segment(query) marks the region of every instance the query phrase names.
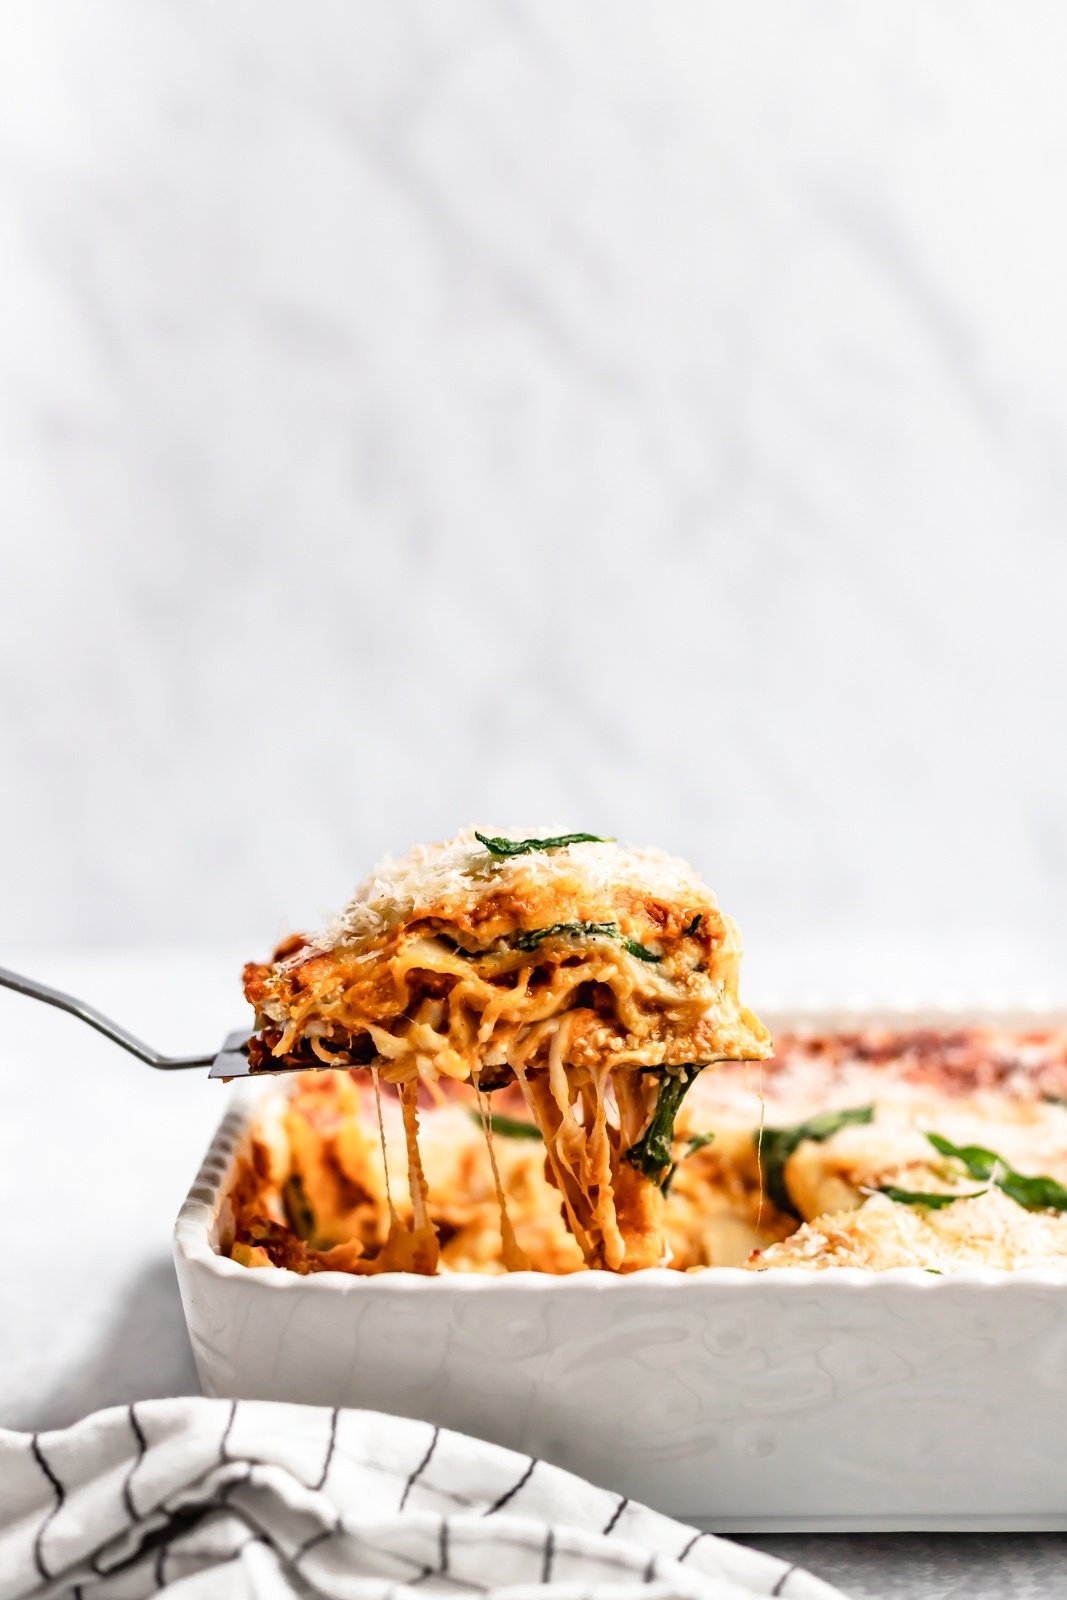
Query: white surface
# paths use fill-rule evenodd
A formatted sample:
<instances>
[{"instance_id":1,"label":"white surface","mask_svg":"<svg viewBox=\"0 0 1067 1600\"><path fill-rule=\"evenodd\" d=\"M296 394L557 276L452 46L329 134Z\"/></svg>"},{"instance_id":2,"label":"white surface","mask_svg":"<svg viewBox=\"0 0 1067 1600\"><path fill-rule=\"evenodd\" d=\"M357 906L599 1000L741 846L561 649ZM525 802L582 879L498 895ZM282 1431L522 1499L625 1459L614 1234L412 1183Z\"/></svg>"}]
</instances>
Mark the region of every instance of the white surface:
<instances>
[{"instance_id":1,"label":"white surface","mask_svg":"<svg viewBox=\"0 0 1067 1600\"><path fill-rule=\"evenodd\" d=\"M0 824L5 850L0 942L257 942L339 903L374 855L473 820L549 818L668 846L696 859L757 946L906 925L1063 950L1067 931L1067 761L1063 739L1067 382L1064 9L1049 0L997 7L938 0L729 4L727 0L387 3L74 4L11 0L0 19L0 442L5 560L0 592Z\"/></svg>"},{"instance_id":2,"label":"white surface","mask_svg":"<svg viewBox=\"0 0 1067 1600\"><path fill-rule=\"evenodd\" d=\"M459 1430L544 1459L677 1518L717 1531L1067 1529L1061 1419L1067 1354L1067 1266L1004 1272L975 1267L935 1278L919 1267L885 1272L721 1269L693 1276L657 1269L633 1275L519 1273L496 1279L466 1273L431 1279L399 1273L368 1279L333 1272L311 1276L243 1268L216 1248L233 1224L225 1200L265 1086L243 1084L182 1210L174 1238L178 1275L198 1371L208 1395L385 1410ZM838 1011L836 1015L782 1015L778 1025L854 1029L894 1022L890 1012ZM899 1026L955 1025L967 1016L900 1013ZM1063 1026L1063 1014L1004 1015L1005 1026Z\"/></svg>"},{"instance_id":3,"label":"white surface","mask_svg":"<svg viewBox=\"0 0 1067 1600\"><path fill-rule=\"evenodd\" d=\"M0 1425L28 1428L62 1427L98 1406L139 1397L198 1392L182 1318L168 1246L173 1217L225 1105L225 1090L199 1073L156 1073L67 1016L0 988L0 1205L4 1262L0 1323ZM160 1048L179 1052L213 1048L226 1029L240 1024L247 1009L235 984L232 959L144 959L132 953L117 961L51 958L22 963L31 974L90 1000Z\"/></svg>"}]
</instances>

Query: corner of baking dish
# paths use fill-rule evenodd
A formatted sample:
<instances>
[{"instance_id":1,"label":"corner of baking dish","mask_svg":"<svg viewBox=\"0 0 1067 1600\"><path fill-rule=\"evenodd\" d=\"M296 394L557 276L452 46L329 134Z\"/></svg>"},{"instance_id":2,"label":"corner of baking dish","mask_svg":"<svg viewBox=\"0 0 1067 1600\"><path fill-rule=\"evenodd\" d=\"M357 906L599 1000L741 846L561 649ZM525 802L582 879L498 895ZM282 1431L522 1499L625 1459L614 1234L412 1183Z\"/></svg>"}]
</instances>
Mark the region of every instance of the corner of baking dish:
<instances>
[{"instance_id":1,"label":"corner of baking dish","mask_svg":"<svg viewBox=\"0 0 1067 1600\"><path fill-rule=\"evenodd\" d=\"M657 1290L673 1293L760 1294L770 1284L799 1293L816 1285L831 1295L872 1292L884 1286L940 1295L962 1286L1005 1291L1025 1285L1067 1288L1067 1266L1005 1270L973 1266L942 1277L919 1268L897 1268L877 1273L855 1268L835 1268L817 1272L794 1268L768 1268L756 1273L727 1267L689 1275L658 1267L627 1276L587 1271L559 1276L530 1271L498 1276L469 1273L432 1277L397 1272L365 1277L328 1271L309 1278L283 1268L252 1270L219 1253L210 1240L239 1151L249 1131L264 1085L246 1082L233 1089L230 1102L177 1219L173 1236L175 1253L189 1267L221 1279L242 1283L252 1292L383 1293L527 1292L580 1295ZM760 1011L775 1029L859 1029L863 1027L986 1024L1017 1028L1067 1025L1067 1009L1040 995L1021 1001L987 995L974 1004L952 994L931 1002L902 998L887 1003L860 997L834 1002L811 996L799 1004L765 1005Z\"/></svg>"}]
</instances>

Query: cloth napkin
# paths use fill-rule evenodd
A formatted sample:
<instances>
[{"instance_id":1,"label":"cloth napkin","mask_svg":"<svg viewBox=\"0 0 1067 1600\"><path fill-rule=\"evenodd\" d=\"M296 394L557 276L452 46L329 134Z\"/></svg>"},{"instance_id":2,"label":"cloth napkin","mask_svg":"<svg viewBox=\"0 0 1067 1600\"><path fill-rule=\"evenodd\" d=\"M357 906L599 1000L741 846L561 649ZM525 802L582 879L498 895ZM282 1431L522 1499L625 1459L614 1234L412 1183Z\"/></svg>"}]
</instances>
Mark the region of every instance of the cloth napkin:
<instances>
[{"instance_id":1,"label":"cloth napkin","mask_svg":"<svg viewBox=\"0 0 1067 1600\"><path fill-rule=\"evenodd\" d=\"M432 1596L549 1597L553 1600L721 1600L756 1595L829 1600L839 1592L776 1559L695 1530L545 1463L423 1422L374 1413L264 1402L198 1399L152 1400L97 1413L64 1430L34 1435L0 1431L0 1600L42 1595L98 1600L135 1600L163 1591L186 1600L324 1596L334 1600L425 1600Z\"/></svg>"}]
</instances>

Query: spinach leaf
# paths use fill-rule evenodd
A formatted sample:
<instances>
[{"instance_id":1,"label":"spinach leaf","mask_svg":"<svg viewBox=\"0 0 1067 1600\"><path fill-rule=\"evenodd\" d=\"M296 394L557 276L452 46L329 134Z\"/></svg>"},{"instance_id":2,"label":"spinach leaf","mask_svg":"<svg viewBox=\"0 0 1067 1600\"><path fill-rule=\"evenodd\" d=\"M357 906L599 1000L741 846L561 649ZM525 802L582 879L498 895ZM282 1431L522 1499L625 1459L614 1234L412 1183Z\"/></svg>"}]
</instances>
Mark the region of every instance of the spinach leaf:
<instances>
[{"instance_id":1,"label":"spinach leaf","mask_svg":"<svg viewBox=\"0 0 1067 1600\"><path fill-rule=\"evenodd\" d=\"M993 1151L977 1146L958 1146L946 1138L934 1133L927 1133L928 1142L941 1154L961 1161L972 1176L989 1181L1017 1203L1029 1210L1047 1209L1067 1212L1067 1189L1055 1179L1045 1176L1029 1176L1018 1172Z\"/></svg>"},{"instance_id":2,"label":"spinach leaf","mask_svg":"<svg viewBox=\"0 0 1067 1600\"><path fill-rule=\"evenodd\" d=\"M703 913L697 913L684 931L685 937L690 937L695 935L703 919Z\"/></svg>"},{"instance_id":3,"label":"spinach leaf","mask_svg":"<svg viewBox=\"0 0 1067 1600\"><path fill-rule=\"evenodd\" d=\"M613 923L573 922L552 925L520 934L514 942L515 949L527 952L533 951L547 938L559 935L565 935L577 937L590 936L604 936L614 938L618 936L617 926Z\"/></svg>"},{"instance_id":4,"label":"spinach leaf","mask_svg":"<svg viewBox=\"0 0 1067 1600\"><path fill-rule=\"evenodd\" d=\"M601 936L619 940L629 953L642 960L656 964L664 959L637 942L623 937L615 923L574 922L551 925L542 929L532 930L520 934L514 942L514 947L522 952L533 952L545 938L561 935L578 937Z\"/></svg>"},{"instance_id":5,"label":"spinach leaf","mask_svg":"<svg viewBox=\"0 0 1067 1600\"><path fill-rule=\"evenodd\" d=\"M996 1168L1006 1168L1006 1164L993 1152L978 1146L958 1146L946 1138L935 1133L926 1133L927 1141L941 1154L961 1161L972 1176L987 1180L992 1177Z\"/></svg>"},{"instance_id":6,"label":"spinach leaf","mask_svg":"<svg viewBox=\"0 0 1067 1600\"><path fill-rule=\"evenodd\" d=\"M711 1132L706 1132L689 1137L684 1149L678 1158L671 1166L665 1177L661 1186L664 1196L668 1193L678 1166L699 1150L705 1147L714 1141L715 1135Z\"/></svg>"},{"instance_id":7,"label":"spinach leaf","mask_svg":"<svg viewBox=\"0 0 1067 1600\"><path fill-rule=\"evenodd\" d=\"M1048 1176L1030 1176L1008 1169L994 1179L995 1184L1014 1201L1029 1210L1067 1211L1067 1188Z\"/></svg>"},{"instance_id":8,"label":"spinach leaf","mask_svg":"<svg viewBox=\"0 0 1067 1600\"><path fill-rule=\"evenodd\" d=\"M551 837L514 840L497 836L487 836L475 830L475 838L496 858L508 858L545 850L555 849L582 842L612 842L612 836L601 836L580 832Z\"/></svg>"},{"instance_id":9,"label":"spinach leaf","mask_svg":"<svg viewBox=\"0 0 1067 1600\"><path fill-rule=\"evenodd\" d=\"M302 1240L311 1241L315 1231L315 1214L307 1198L301 1177L297 1174L292 1174L283 1185L282 1198L287 1218L292 1231Z\"/></svg>"},{"instance_id":10,"label":"spinach leaf","mask_svg":"<svg viewBox=\"0 0 1067 1600\"><path fill-rule=\"evenodd\" d=\"M960 1200L977 1197L989 1191L981 1190L966 1193L950 1193L919 1191L910 1191L890 1185L880 1185L868 1192L883 1194L896 1203L939 1209Z\"/></svg>"},{"instance_id":11,"label":"spinach leaf","mask_svg":"<svg viewBox=\"0 0 1067 1600\"><path fill-rule=\"evenodd\" d=\"M658 963L662 961L663 957L649 950L644 946L636 941L622 937L621 942L626 950L635 957L643 961L651 963Z\"/></svg>"},{"instance_id":12,"label":"spinach leaf","mask_svg":"<svg viewBox=\"0 0 1067 1600\"><path fill-rule=\"evenodd\" d=\"M823 1112L805 1122L786 1129L767 1128L753 1133L753 1141L757 1145L765 1190L776 1208L793 1216L800 1216L790 1197L784 1175L786 1163L803 1141L824 1142L845 1126L871 1123L874 1113L873 1104L861 1108Z\"/></svg>"},{"instance_id":13,"label":"spinach leaf","mask_svg":"<svg viewBox=\"0 0 1067 1600\"><path fill-rule=\"evenodd\" d=\"M683 1099L702 1068L698 1065L685 1065L677 1071L665 1072L661 1077L657 1102L648 1126L641 1138L624 1152L624 1159L655 1183L662 1183L668 1176L671 1167L674 1124Z\"/></svg>"},{"instance_id":14,"label":"spinach leaf","mask_svg":"<svg viewBox=\"0 0 1067 1600\"><path fill-rule=\"evenodd\" d=\"M542 1134L535 1124L498 1113L490 1113L485 1119L493 1135L507 1138L542 1141ZM471 1109L469 1113L471 1120L481 1127L484 1122L479 1110Z\"/></svg>"}]
</instances>

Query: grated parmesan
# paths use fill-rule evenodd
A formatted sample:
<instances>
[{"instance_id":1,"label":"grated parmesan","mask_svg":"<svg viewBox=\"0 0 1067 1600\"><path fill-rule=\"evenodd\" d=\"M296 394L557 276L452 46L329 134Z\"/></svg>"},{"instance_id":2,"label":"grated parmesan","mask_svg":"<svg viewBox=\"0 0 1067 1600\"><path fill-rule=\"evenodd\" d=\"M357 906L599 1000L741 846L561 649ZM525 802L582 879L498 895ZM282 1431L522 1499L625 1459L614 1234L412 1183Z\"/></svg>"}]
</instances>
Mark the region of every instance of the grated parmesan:
<instances>
[{"instance_id":1,"label":"grated parmesan","mask_svg":"<svg viewBox=\"0 0 1067 1600\"><path fill-rule=\"evenodd\" d=\"M1062 1263L1067 1255L1067 1215L1042 1211L1028 1211L994 1188L974 1198L961 1199L940 1210L918 1208L873 1194L859 1209L816 1218L785 1239L756 1252L745 1265L752 1270L774 1267L821 1269L851 1266L879 1272L900 1267L919 1267L943 1273L970 1266L1016 1269Z\"/></svg>"},{"instance_id":2,"label":"grated parmesan","mask_svg":"<svg viewBox=\"0 0 1067 1600\"><path fill-rule=\"evenodd\" d=\"M510 858L494 858L477 839L471 826L449 841L417 846L399 858L386 858L372 870L330 927L308 938L307 948L323 952L378 939L399 924L447 904L456 912L470 911L490 894L500 891L519 892L525 889L572 891L593 906L607 903L620 887L673 904L694 902L716 908L714 896L688 862L655 848L639 848L611 842L582 843ZM535 830L510 830L508 838L544 837Z\"/></svg>"}]
</instances>

